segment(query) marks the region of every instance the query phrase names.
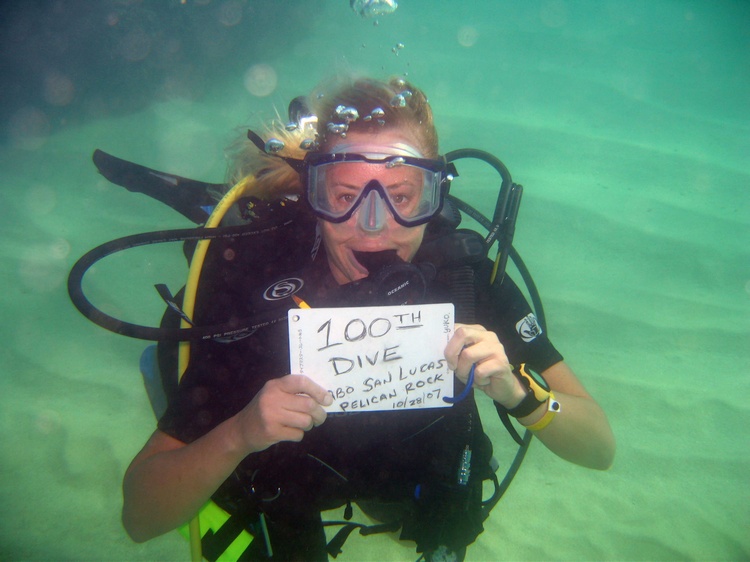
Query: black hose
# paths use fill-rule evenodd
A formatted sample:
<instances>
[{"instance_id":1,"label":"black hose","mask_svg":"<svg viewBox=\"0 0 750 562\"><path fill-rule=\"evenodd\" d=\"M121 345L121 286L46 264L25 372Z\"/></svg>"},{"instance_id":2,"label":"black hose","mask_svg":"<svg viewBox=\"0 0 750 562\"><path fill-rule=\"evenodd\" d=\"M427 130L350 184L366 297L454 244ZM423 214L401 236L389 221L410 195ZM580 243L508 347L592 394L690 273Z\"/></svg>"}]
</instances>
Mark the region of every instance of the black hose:
<instances>
[{"instance_id":1,"label":"black hose","mask_svg":"<svg viewBox=\"0 0 750 562\"><path fill-rule=\"evenodd\" d=\"M500 188L501 195L503 191L508 189L512 182L511 174L502 161L490 153L476 149L467 148L465 149L459 149L448 153L444 156L449 163L457 159L472 158L482 160L494 168L502 178L501 189ZM501 196L497 200L493 220L494 223L506 215L507 199Z\"/></svg>"},{"instance_id":2,"label":"black hose","mask_svg":"<svg viewBox=\"0 0 750 562\"><path fill-rule=\"evenodd\" d=\"M497 240L499 244L500 254L494 282L500 285L503 281L508 257L514 262L528 290L536 316L543 330L547 331L546 320L541 298L531 275L520 255L512 245L516 219L520 204L522 187L513 183L510 173L503 163L495 156L486 152L474 149L461 149L446 154L446 160L450 162L462 158L474 158L482 160L494 168L502 178L502 182L492 221L491 221L475 208L452 195L447 195L456 207L476 221L489 232L485 240L488 248ZM482 505L485 518L505 493L522 464L533 436L532 432L526 429L521 439L521 443L512 463L501 483L496 485L495 494Z\"/></svg>"},{"instance_id":3,"label":"black hose","mask_svg":"<svg viewBox=\"0 0 750 562\"><path fill-rule=\"evenodd\" d=\"M97 308L88 300L83 291L82 283L85 273L96 263L105 257L130 248L159 243L221 239L252 236L264 234L290 224L289 221L274 227L255 228L246 225L214 228L194 228L156 231L128 236L105 243L93 249L80 258L72 268L68 277L68 291L71 301L81 313L94 323L110 331L133 338L156 341L194 341L198 340L235 338L247 335L260 328L286 320L286 307L257 314L250 318L218 325L180 329L174 328L150 327L129 323L106 314Z\"/></svg>"}]
</instances>

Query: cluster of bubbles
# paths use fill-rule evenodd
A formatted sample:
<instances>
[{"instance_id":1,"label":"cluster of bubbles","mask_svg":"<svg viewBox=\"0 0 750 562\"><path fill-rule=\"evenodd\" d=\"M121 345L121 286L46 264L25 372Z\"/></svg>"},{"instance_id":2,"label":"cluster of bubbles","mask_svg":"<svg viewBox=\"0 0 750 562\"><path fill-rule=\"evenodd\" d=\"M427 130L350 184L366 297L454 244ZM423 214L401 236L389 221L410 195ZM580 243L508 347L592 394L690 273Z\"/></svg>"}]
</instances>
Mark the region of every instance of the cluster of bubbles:
<instances>
[{"instance_id":1,"label":"cluster of bubbles","mask_svg":"<svg viewBox=\"0 0 750 562\"><path fill-rule=\"evenodd\" d=\"M299 117L298 121L289 122L285 125L285 129L290 132L298 130L302 131L304 137L299 146L302 150L309 151L313 150L319 146L317 138L317 116L313 115L306 115ZM271 138L265 144L265 152L271 154L276 154L282 151L285 147L285 143L277 138Z\"/></svg>"},{"instance_id":2,"label":"cluster of bubbles","mask_svg":"<svg viewBox=\"0 0 750 562\"><path fill-rule=\"evenodd\" d=\"M371 18L391 14L398 8L398 4L397 0L350 0L350 6L357 14L364 18Z\"/></svg>"},{"instance_id":3,"label":"cluster of bubbles","mask_svg":"<svg viewBox=\"0 0 750 562\"><path fill-rule=\"evenodd\" d=\"M370 121L375 120L377 124L383 126L385 123L384 116L385 118L385 113L383 109L378 107L373 109L371 113L363 118L364 121Z\"/></svg>"},{"instance_id":4,"label":"cluster of bubbles","mask_svg":"<svg viewBox=\"0 0 750 562\"><path fill-rule=\"evenodd\" d=\"M350 124L360 119L365 122L373 122L382 127L385 123L385 110L381 107L376 107L362 118L356 107L340 104L335 109L331 120L326 123L326 132L345 137L349 129ZM318 148L319 144L317 137L317 116L309 115L301 118L298 122L290 122L285 125L286 131L302 130L305 136L298 147L304 150L309 151ZM413 94L406 87L406 83L402 81L396 84L402 88L390 101L389 105L394 108L401 108L406 107ZM285 148L285 142L276 138L270 138L265 144L265 152L271 154L277 154Z\"/></svg>"},{"instance_id":5,"label":"cluster of bubbles","mask_svg":"<svg viewBox=\"0 0 750 562\"><path fill-rule=\"evenodd\" d=\"M330 133L345 137L349 128L349 124L359 119L360 115L357 109L353 107L342 105L338 105L334 111L335 122L334 119L326 124L326 130ZM378 109L382 112L381 108L376 108L375 112Z\"/></svg>"},{"instance_id":6,"label":"cluster of bubbles","mask_svg":"<svg viewBox=\"0 0 750 562\"><path fill-rule=\"evenodd\" d=\"M403 90L394 96L390 101L390 105L395 108L401 108L405 107L413 95L411 91L407 90Z\"/></svg>"}]
</instances>

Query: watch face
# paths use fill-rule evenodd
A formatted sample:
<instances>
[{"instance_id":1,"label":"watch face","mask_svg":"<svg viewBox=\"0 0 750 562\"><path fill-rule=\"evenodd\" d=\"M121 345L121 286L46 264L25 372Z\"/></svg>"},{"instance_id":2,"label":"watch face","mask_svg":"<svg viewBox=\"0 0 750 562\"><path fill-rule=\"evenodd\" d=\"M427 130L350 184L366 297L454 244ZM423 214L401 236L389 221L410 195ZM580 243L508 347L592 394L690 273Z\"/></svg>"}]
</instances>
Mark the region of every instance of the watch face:
<instances>
[{"instance_id":1,"label":"watch face","mask_svg":"<svg viewBox=\"0 0 750 562\"><path fill-rule=\"evenodd\" d=\"M550 389L548 384L544 378L538 373L534 370L530 368L527 364L523 363L519 368L521 374L525 375L532 379L537 385L549 393Z\"/></svg>"}]
</instances>

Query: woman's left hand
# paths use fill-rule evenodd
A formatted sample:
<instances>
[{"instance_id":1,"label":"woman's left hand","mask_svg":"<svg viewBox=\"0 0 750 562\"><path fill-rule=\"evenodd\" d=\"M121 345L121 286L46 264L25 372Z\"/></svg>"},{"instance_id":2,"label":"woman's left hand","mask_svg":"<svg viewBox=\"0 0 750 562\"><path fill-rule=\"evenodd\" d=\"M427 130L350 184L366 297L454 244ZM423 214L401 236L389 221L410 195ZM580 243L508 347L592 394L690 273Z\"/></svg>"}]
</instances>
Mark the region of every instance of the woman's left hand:
<instances>
[{"instance_id":1,"label":"woman's left hand","mask_svg":"<svg viewBox=\"0 0 750 562\"><path fill-rule=\"evenodd\" d=\"M454 334L447 344L444 354L450 368L454 370L456 377L463 382L467 382L472 365L475 365L473 386L483 391L491 398L507 408L512 408L524 398L526 392L513 373L504 349L496 334L479 325L456 324Z\"/></svg>"}]
</instances>

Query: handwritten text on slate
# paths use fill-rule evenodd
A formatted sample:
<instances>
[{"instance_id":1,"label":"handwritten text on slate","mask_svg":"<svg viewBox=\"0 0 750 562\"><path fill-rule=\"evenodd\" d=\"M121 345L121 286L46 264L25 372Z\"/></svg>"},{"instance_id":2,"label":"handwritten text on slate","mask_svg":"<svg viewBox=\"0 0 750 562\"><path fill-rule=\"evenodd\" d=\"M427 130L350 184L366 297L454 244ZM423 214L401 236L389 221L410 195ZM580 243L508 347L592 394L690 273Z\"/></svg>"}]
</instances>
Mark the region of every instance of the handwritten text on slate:
<instances>
[{"instance_id":1,"label":"handwritten text on slate","mask_svg":"<svg viewBox=\"0 0 750 562\"><path fill-rule=\"evenodd\" d=\"M452 304L432 304L385 307L297 309L289 310L290 361L292 373L306 375L328 390L334 399L333 405L326 409L331 412L342 412L449 407L442 399L453 395L453 375L444 358L444 348L454 331L454 308Z\"/></svg>"}]
</instances>

